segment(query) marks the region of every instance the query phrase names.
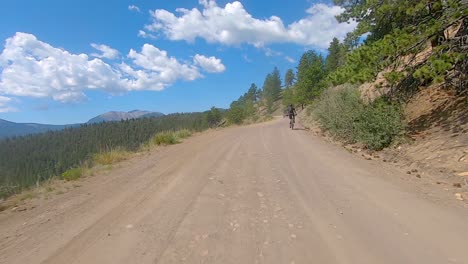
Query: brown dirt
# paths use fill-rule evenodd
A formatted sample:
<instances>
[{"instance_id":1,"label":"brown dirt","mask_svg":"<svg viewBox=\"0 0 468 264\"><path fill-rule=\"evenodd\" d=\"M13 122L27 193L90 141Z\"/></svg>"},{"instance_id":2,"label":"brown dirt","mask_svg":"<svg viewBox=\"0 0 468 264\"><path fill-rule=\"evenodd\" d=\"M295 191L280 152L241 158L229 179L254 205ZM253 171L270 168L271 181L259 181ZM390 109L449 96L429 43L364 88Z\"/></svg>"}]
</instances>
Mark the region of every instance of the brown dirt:
<instances>
[{"instance_id":1,"label":"brown dirt","mask_svg":"<svg viewBox=\"0 0 468 264\"><path fill-rule=\"evenodd\" d=\"M416 168L431 172L434 180L450 185L460 183L465 188L461 191L468 191L468 185L465 178L458 176L459 173L468 172L468 97L463 97L455 96L454 92L444 89L439 86L433 86L428 88L423 89L406 104L405 113L407 120L410 139L410 142L388 150L383 152L393 159L398 159L411 168Z\"/></svg>"},{"instance_id":2,"label":"brown dirt","mask_svg":"<svg viewBox=\"0 0 468 264\"><path fill-rule=\"evenodd\" d=\"M414 184L413 178L389 165L373 160L360 159L337 146L330 144L300 128L294 131L290 130L286 119L277 119L272 122L205 133L190 139L183 144L173 146L125 161L112 170L80 181L81 186L43 200L36 198L27 202L36 206L23 211L7 211L0 213L0 263L224 263L467 263L466 239L468 235L468 205L453 198L453 194L428 186Z\"/></svg>"},{"instance_id":3,"label":"brown dirt","mask_svg":"<svg viewBox=\"0 0 468 264\"><path fill-rule=\"evenodd\" d=\"M408 126L409 137L394 146L379 152L370 152L361 145L357 144L345 144L330 137L327 133L322 131L319 126L305 110L300 116L301 120L314 135L323 137L330 142L344 147L349 151L365 159L379 160L386 163L390 163L395 167L413 177L419 184L435 185L446 191L462 194L464 197L468 197L468 174L468 153L468 98L459 96L452 90L445 89L440 85L434 85L427 88L421 87L420 91L413 96L405 106L405 115Z\"/></svg>"}]
</instances>

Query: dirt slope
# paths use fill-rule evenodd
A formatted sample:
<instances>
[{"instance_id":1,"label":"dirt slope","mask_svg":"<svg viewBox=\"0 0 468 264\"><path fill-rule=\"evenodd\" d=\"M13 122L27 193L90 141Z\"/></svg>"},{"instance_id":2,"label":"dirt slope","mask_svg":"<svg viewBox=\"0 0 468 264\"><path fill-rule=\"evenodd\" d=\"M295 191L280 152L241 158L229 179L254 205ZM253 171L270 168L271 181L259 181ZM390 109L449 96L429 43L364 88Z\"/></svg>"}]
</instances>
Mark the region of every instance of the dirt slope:
<instances>
[{"instance_id":1,"label":"dirt slope","mask_svg":"<svg viewBox=\"0 0 468 264\"><path fill-rule=\"evenodd\" d=\"M287 119L278 119L271 122L253 126L232 128L203 134L176 146L125 162L111 173L86 179L80 187L46 201L36 201L37 207L23 212L4 212L0 214L0 263L277 263L468 263L468 209L465 203L452 199L452 195L429 187L408 184L407 175L378 162L363 160L302 130L289 131Z\"/></svg>"},{"instance_id":2,"label":"dirt slope","mask_svg":"<svg viewBox=\"0 0 468 264\"><path fill-rule=\"evenodd\" d=\"M407 104L405 110L408 126L408 133L412 140L409 144L403 145L398 151L394 151L395 155L407 159L407 162L412 162L416 163L421 167L426 167L444 173L446 177L455 176L459 173L468 172L468 129L468 97L456 96L453 90L448 90L435 86L420 90ZM457 180L463 182L462 178Z\"/></svg>"}]
</instances>

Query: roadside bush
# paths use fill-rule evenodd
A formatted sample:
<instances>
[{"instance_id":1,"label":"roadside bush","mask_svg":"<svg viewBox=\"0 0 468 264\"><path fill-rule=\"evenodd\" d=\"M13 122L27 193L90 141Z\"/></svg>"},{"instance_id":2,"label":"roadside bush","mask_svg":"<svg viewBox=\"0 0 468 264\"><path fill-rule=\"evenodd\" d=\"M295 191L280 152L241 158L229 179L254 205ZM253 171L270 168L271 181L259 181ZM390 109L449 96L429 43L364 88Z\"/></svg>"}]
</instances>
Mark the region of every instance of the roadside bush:
<instances>
[{"instance_id":1,"label":"roadside bush","mask_svg":"<svg viewBox=\"0 0 468 264\"><path fill-rule=\"evenodd\" d=\"M317 119L324 129L330 132L334 136L345 141L350 142L355 141L354 132L354 124L359 118L364 107L364 105L360 97L359 92L355 86L349 85L343 85L345 86L327 89L321 96L319 100L315 102L312 112L313 116Z\"/></svg>"},{"instance_id":2,"label":"roadside bush","mask_svg":"<svg viewBox=\"0 0 468 264\"><path fill-rule=\"evenodd\" d=\"M67 181L72 181L77 180L83 176L83 170L80 168L72 168L62 173L62 178Z\"/></svg>"},{"instance_id":3,"label":"roadside bush","mask_svg":"<svg viewBox=\"0 0 468 264\"><path fill-rule=\"evenodd\" d=\"M330 132L335 137L348 143L360 142L364 144L370 149L379 150L390 145L397 137L401 136L405 128L402 116L402 108L397 104L392 103L384 98L379 98L367 106L361 99L359 91L355 86L349 85L343 85L343 86L331 88L325 91L320 98L312 107L312 115L322 126L322 128Z\"/></svg>"},{"instance_id":4,"label":"roadside bush","mask_svg":"<svg viewBox=\"0 0 468 264\"><path fill-rule=\"evenodd\" d=\"M244 120L246 117L246 115L244 109L238 106L233 106L227 113L227 120L232 124L241 124Z\"/></svg>"},{"instance_id":5,"label":"roadside bush","mask_svg":"<svg viewBox=\"0 0 468 264\"><path fill-rule=\"evenodd\" d=\"M368 148L375 150L379 150L390 145L394 139L400 136L404 130L404 124L402 120L402 110L400 106L392 103L383 98L379 98L369 105L364 108L359 117L358 122L355 123L355 136L357 140L366 144Z\"/></svg>"},{"instance_id":6,"label":"roadside bush","mask_svg":"<svg viewBox=\"0 0 468 264\"><path fill-rule=\"evenodd\" d=\"M179 142L174 132L162 132L157 134L156 134L153 139L152 142L157 145L171 145L176 144Z\"/></svg>"}]
</instances>

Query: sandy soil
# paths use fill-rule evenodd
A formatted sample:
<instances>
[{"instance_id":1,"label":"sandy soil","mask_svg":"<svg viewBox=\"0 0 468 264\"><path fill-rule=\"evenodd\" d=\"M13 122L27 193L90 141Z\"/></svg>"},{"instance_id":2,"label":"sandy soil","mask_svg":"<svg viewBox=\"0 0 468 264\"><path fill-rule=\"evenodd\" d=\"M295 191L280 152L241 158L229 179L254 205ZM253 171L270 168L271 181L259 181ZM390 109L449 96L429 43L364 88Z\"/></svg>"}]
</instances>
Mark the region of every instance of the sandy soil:
<instances>
[{"instance_id":1,"label":"sandy soil","mask_svg":"<svg viewBox=\"0 0 468 264\"><path fill-rule=\"evenodd\" d=\"M112 171L82 180L79 187L45 200L38 199L30 201L34 208L23 211L7 211L0 213L0 263L189 263L394 263L468 263L468 209L466 203L454 199L452 194L431 186L414 184L405 173L379 161L362 159L303 130L289 130L287 119L277 119L271 122L244 127L230 128L201 134L179 145L141 155L123 163Z\"/></svg>"}]
</instances>

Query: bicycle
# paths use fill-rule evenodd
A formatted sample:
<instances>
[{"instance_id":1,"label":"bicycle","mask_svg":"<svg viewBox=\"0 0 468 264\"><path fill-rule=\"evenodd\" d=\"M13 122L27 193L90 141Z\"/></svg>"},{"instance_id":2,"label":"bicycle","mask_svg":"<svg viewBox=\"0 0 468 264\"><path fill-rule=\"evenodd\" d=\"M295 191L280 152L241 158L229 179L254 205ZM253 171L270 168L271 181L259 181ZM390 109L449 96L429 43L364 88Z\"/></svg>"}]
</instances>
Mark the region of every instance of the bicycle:
<instances>
[{"instance_id":1,"label":"bicycle","mask_svg":"<svg viewBox=\"0 0 468 264\"><path fill-rule=\"evenodd\" d=\"M290 127L293 131L294 130L295 118L293 115L291 118L290 116Z\"/></svg>"}]
</instances>

